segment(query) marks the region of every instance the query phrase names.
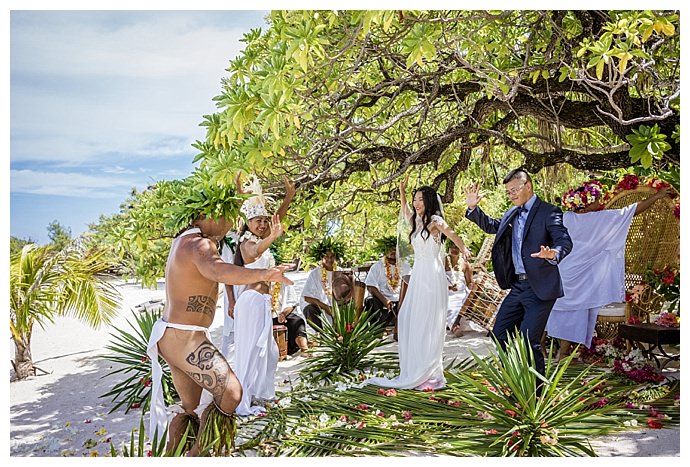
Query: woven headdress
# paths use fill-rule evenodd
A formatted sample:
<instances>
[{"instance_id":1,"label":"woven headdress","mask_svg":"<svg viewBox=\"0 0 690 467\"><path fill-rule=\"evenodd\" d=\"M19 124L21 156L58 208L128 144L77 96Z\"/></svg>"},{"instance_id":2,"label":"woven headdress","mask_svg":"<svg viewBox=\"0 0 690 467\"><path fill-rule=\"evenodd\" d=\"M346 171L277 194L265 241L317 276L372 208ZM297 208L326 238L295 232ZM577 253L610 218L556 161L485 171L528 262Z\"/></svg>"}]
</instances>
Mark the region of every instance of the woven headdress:
<instances>
[{"instance_id":1,"label":"woven headdress","mask_svg":"<svg viewBox=\"0 0 690 467\"><path fill-rule=\"evenodd\" d=\"M244 187L244 192L253 194L253 196L244 201L240 209L241 213L245 216L247 220L261 216L269 216L268 212L266 208L267 198L262 194L262 190L258 178L254 175Z\"/></svg>"}]
</instances>

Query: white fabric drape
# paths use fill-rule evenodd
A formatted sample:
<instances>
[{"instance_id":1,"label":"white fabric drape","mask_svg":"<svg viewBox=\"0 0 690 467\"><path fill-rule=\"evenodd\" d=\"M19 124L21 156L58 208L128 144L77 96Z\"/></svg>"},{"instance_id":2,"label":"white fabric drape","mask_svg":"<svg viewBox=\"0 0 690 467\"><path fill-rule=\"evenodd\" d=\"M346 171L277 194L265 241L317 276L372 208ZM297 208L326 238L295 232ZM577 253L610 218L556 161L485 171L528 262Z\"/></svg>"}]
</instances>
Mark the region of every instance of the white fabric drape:
<instances>
[{"instance_id":1,"label":"white fabric drape","mask_svg":"<svg viewBox=\"0 0 690 467\"><path fill-rule=\"evenodd\" d=\"M548 320L546 330L551 337L567 340L590 346L599 308L609 303L625 301L625 245L628 231L637 205L633 204L625 208L578 214L566 211L563 216L563 222L568 231L573 243L572 252L559 263L559 268L564 290L564 296L556 300Z\"/></svg>"}]
</instances>

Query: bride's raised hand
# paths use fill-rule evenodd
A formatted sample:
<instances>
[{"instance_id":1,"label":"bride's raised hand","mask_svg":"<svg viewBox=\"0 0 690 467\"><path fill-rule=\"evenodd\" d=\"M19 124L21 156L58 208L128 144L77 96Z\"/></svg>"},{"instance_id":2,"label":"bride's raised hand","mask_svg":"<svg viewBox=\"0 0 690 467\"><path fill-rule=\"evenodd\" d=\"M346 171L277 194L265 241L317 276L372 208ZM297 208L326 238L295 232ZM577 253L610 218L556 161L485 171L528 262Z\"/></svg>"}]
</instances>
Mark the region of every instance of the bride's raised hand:
<instances>
[{"instance_id":1,"label":"bride's raised hand","mask_svg":"<svg viewBox=\"0 0 690 467\"><path fill-rule=\"evenodd\" d=\"M401 179L401 181L399 187L399 188L401 195L404 195L406 192L407 185L409 178L409 172L402 181Z\"/></svg>"}]
</instances>

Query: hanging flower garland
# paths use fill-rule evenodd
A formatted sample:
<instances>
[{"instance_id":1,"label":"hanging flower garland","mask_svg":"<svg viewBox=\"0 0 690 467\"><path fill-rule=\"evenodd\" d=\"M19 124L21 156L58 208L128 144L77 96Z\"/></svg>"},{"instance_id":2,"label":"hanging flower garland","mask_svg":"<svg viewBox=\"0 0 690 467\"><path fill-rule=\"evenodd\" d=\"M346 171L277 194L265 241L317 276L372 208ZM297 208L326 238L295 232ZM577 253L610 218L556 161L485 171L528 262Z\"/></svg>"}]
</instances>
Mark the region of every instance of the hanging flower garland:
<instances>
[{"instance_id":1,"label":"hanging flower garland","mask_svg":"<svg viewBox=\"0 0 690 467\"><path fill-rule=\"evenodd\" d=\"M321 267L321 280L323 288L326 294L329 298L332 297L332 288L329 284L328 277L328 271L323 267ZM337 265L335 262L334 265L333 271L337 271Z\"/></svg>"},{"instance_id":2,"label":"hanging flower garland","mask_svg":"<svg viewBox=\"0 0 690 467\"><path fill-rule=\"evenodd\" d=\"M277 282L273 286L271 293L271 297L272 309L274 315L277 316L282 310L279 309L280 305L280 301L281 283Z\"/></svg>"},{"instance_id":3,"label":"hanging flower garland","mask_svg":"<svg viewBox=\"0 0 690 467\"><path fill-rule=\"evenodd\" d=\"M397 291L399 285L400 279L400 270L399 266L396 261L394 265L390 263L387 257L384 257L384 262L387 280L388 284L392 291ZM390 271L393 269L393 272ZM393 266L393 268L390 267Z\"/></svg>"}]
</instances>

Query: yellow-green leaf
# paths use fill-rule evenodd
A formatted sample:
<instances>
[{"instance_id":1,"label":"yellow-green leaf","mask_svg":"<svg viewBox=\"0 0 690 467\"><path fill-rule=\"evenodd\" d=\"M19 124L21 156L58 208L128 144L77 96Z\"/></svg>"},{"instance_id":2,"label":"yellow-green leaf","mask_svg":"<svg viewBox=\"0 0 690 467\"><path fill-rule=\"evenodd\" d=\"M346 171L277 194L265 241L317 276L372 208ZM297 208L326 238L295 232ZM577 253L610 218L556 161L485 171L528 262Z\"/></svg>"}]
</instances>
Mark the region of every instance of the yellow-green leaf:
<instances>
[{"instance_id":1,"label":"yellow-green leaf","mask_svg":"<svg viewBox=\"0 0 690 467\"><path fill-rule=\"evenodd\" d=\"M603 60L601 60L597 63L596 68L596 74L598 79L601 80L603 76L604 67L605 65L605 61Z\"/></svg>"}]
</instances>

